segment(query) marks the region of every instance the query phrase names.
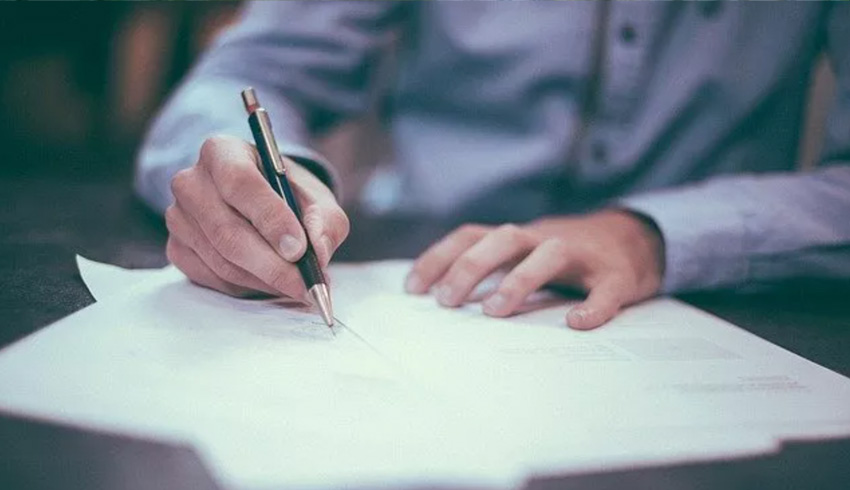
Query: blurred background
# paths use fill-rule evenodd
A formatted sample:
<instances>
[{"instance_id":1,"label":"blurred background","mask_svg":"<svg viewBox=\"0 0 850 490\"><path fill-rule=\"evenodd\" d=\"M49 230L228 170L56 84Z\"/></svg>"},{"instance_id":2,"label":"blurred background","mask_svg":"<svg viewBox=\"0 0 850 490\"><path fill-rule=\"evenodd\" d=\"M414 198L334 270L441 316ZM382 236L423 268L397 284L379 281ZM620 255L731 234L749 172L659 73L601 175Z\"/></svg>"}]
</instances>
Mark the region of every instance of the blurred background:
<instances>
[{"instance_id":1,"label":"blurred background","mask_svg":"<svg viewBox=\"0 0 850 490\"><path fill-rule=\"evenodd\" d=\"M18 2L0 1L0 320L0 347L93 302L80 281L75 261L75 254L128 267L157 267L165 265L164 248L166 233L161 217L149 212L130 192L134 158L149 119L215 35L234 18L239 6L234 2Z\"/></svg>"},{"instance_id":2,"label":"blurred background","mask_svg":"<svg viewBox=\"0 0 850 490\"><path fill-rule=\"evenodd\" d=\"M0 179L31 179L110 181L129 185L135 154L150 119L171 91L220 31L236 20L240 5L237 1L208 2L0 2L0 172ZM354 145L376 130L374 114L360 122L346 125L317 143L342 171L349 189L357 189L369 174L368 164L354 169L355 161L366 163L373 160L374 145Z\"/></svg>"},{"instance_id":3,"label":"blurred background","mask_svg":"<svg viewBox=\"0 0 850 490\"><path fill-rule=\"evenodd\" d=\"M2 2L0 9L0 160L0 171L4 177L31 177L48 171L53 177L96 179L130 175L132 158L147 122L169 91L181 78L214 36L233 19L238 8L238 2Z\"/></svg>"}]
</instances>

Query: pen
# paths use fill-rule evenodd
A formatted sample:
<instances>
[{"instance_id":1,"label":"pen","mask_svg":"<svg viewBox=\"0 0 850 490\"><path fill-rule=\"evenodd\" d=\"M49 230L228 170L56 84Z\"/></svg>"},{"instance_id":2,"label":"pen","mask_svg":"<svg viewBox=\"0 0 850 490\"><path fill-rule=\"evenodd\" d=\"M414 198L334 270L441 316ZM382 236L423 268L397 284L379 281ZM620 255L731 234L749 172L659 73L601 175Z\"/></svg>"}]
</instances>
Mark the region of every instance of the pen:
<instances>
[{"instance_id":1,"label":"pen","mask_svg":"<svg viewBox=\"0 0 850 490\"><path fill-rule=\"evenodd\" d=\"M253 88L249 87L241 92L242 98L246 109L249 115L248 119L262 164L262 172L270 185L279 196L284 199L297 218L302 228L304 227L302 214L287 177L285 162L290 160L280 154L275 140L270 119L266 110L260 106ZM314 249L305 230L307 241L306 251L296 264L307 289L315 304L318 308L325 323L332 329L334 323L330 295L327 283L319 265Z\"/></svg>"}]
</instances>

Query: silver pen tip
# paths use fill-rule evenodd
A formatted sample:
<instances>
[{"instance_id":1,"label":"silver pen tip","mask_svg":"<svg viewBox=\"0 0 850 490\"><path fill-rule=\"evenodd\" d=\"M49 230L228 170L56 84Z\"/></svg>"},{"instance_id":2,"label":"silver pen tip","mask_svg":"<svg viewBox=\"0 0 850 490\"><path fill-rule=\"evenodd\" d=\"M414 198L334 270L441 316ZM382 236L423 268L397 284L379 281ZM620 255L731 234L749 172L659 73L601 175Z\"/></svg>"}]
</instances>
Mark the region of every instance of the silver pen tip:
<instances>
[{"instance_id":1,"label":"silver pen tip","mask_svg":"<svg viewBox=\"0 0 850 490\"><path fill-rule=\"evenodd\" d=\"M327 286L323 284L318 284L310 288L309 292L314 303L317 307L324 321L329 327L333 327L334 323L331 301L329 292Z\"/></svg>"}]
</instances>

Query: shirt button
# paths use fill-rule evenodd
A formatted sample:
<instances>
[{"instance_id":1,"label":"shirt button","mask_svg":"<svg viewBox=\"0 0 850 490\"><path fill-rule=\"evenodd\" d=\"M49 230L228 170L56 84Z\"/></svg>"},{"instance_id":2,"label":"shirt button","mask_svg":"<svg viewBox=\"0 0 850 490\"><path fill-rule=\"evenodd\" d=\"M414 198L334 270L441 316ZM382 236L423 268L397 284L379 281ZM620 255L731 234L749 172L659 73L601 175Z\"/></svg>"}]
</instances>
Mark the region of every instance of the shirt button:
<instances>
[{"instance_id":1,"label":"shirt button","mask_svg":"<svg viewBox=\"0 0 850 490\"><path fill-rule=\"evenodd\" d=\"M713 17L718 14L723 7L721 0L708 0L706 1L698 2L700 12L704 18L709 18Z\"/></svg>"},{"instance_id":2,"label":"shirt button","mask_svg":"<svg viewBox=\"0 0 850 490\"><path fill-rule=\"evenodd\" d=\"M637 33L635 28L630 24L624 24L619 31L619 37L621 41L625 44L633 44L637 37Z\"/></svg>"},{"instance_id":3,"label":"shirt button","mask_svg":"<svg viewBox=\"0 0 850 490\"><path fill-rule=\"evenodd\" d=\"M598 163L605 163L607 159L608 153L607 147L603 141L597 141L592 144L591 150L591 154L594 161Z\"/></svg>"}]
</instances>

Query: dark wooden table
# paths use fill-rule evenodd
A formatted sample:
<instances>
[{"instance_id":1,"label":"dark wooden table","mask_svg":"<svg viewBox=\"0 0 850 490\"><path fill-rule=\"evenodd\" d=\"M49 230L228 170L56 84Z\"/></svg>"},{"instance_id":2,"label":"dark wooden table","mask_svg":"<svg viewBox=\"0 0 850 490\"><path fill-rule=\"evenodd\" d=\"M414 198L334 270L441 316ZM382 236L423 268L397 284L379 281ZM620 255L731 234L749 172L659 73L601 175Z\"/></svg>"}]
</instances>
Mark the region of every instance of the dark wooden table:
<instances>
[{"instance_id":1,"label":"dark wooden table","mask_svg":"<svg viewBox=\"0 0 850 490\"><path fill-rule=\"evenodd\" d=\"M163 266L166 262L163 249L166 234L161 221L132 197L127 176L98 181L46 180L29 177L0 180L0 348L94 302L77 272L74 256L79 253L93 259L138 268ZM192 447L181 447L0 415L0 488L110 489L115 488L218 488ZM529 481L528 488L612 489L819 488L850 489L850 438L812 443L789 444L780 454L763 457L582 475L559 479L537 479ZM801 281L756 294L715 293L687 295L681 299L733 322L766 339L844 375L850 377L850 282ZM340 253L341 258L362 260L392 257L409 257L419 251L441 228L415 225L405 221L366 222L354 215L352 237ZM375 247L374 235L380 229L383 246ZM390 243L385 237L401 237Z\"/></svg>"}]
</instances>

